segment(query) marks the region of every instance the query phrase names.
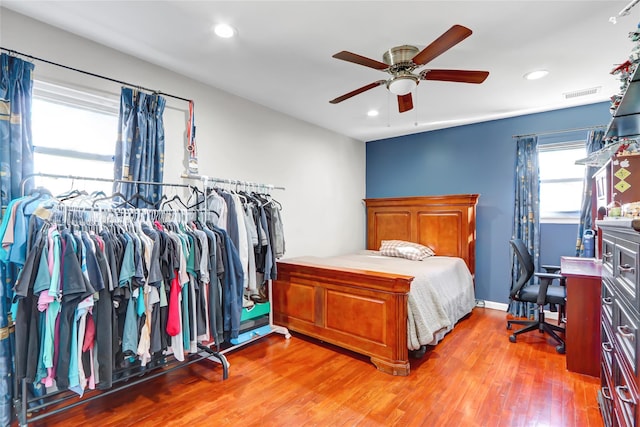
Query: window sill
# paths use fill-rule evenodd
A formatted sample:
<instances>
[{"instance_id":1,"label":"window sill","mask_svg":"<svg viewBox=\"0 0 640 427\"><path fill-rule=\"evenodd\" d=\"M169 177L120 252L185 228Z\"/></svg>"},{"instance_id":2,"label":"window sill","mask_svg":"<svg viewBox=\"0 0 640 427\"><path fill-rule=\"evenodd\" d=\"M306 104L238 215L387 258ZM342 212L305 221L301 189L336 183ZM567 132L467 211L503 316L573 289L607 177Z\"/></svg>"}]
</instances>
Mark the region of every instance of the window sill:
<instances>
[{"instance_id":1,"label":"window sill","mask_svg":"<svg viewBox=\"0 0 640 427\"><path fill-rule=\"evenodd\" d=\"M579 222L579 218L541 218L539 222L541 223L539 224L573 224L578 225L580 221Z\"/></svg>"}]
</instances>

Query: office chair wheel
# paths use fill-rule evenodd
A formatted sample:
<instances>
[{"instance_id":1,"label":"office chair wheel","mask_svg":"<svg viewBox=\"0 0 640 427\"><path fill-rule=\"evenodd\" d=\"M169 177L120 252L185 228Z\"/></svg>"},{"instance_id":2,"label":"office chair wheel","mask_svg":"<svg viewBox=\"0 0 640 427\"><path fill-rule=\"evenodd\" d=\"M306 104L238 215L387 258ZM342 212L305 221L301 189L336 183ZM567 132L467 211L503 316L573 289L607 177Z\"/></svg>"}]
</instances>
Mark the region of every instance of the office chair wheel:
<instances>
[{"instance_id":1,"label":"office chair wheel","mask_svg":"<svg viewBox=\"0 0 640 427\"><path fill-rule=\"evenodd\" d=\"M509 336L509 341L513 343L516 343L516 335L513 335Z\"/></svg>"},{"instance_id":2,"label":"office chair wheel","mask_svg":"<svg viewBox=\"0 0 640 427\"><path fill-rule=\"evenodd\" d=\"M558 354L565 354L565 345L564 344L556 346L556 350Z\"/></svg>"}]
</instances>

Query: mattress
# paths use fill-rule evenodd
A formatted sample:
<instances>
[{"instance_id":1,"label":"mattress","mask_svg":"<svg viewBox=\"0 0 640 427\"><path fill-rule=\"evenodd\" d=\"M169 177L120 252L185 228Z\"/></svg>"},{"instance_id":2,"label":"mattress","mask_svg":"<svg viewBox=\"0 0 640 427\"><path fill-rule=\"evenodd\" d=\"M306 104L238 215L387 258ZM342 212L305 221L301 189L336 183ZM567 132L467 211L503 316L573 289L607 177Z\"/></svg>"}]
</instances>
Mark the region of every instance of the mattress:
<instances>
[{"instance_id":1,"label":"mattress","mask_svg":"<svg viewBox=\"0 0 640 427\"><path fill-rule=\"evenodd\" d=\"M470 313L475 305L475 297L473 279L463 259L453 257L433 256L420 261L409 260L402 258L382 256L378 251L365 250L355 253L330 257L302 257L286 260L290 262L298 261L318 265L408 275L414 277L408 297L407 341L409 350L417 350L424 345L435 345L450 331L460 319Z\"/></svg>"}]
</instances>

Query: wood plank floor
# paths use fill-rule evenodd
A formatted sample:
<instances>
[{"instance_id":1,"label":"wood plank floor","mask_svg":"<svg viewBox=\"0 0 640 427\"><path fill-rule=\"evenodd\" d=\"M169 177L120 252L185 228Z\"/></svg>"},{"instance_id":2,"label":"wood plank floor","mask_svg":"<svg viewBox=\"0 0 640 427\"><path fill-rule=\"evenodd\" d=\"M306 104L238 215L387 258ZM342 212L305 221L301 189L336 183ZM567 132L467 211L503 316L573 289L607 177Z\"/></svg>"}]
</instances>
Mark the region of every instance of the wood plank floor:
<instances>
[{"instance_id":1,"label":"wood plank floor","mask_svg":"<svg viewBox=\"0 0 640 427\"><path fill-rule=\"evenodd\" d=\"M603 426L596 399L600 379L568 372L565 367L565 356L556 354L553 344L537 333L520 336L516 344L509 343L504 312L477 307L470 316L459 323L454 331L421 359L411 361L411 374L407 377L394 377L377 371L367 358L294 334L290 340L274 334L229 354L230 377L223 382L221 367L204 360L148 382L31 424L35 426L143 426L226 425L243 426L439 426Z\"/></svg>"}]
</instances>

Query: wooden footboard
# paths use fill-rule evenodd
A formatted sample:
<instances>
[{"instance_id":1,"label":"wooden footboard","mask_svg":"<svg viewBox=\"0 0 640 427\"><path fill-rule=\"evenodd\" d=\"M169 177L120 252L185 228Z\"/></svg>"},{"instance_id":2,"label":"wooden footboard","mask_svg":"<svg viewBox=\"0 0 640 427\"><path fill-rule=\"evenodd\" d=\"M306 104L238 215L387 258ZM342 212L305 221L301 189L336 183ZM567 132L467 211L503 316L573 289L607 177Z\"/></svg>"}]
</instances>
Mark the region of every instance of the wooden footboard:
<instances>
[{"instance_id":1,"label":"wooden footboard","mask_svg":"<svg viewBox=\"0 0 640 427\"><path fill-rule=\"evenodd\" d=\"M407 343L407 299L413 277L402 275L319 266L311 264L280 261L278 265L278 279L273 282L272 289L273 317L274 323L295 331L368 356L379 370L394 375L408 375L410 371Z\"/></svg>"}]
</instances>

